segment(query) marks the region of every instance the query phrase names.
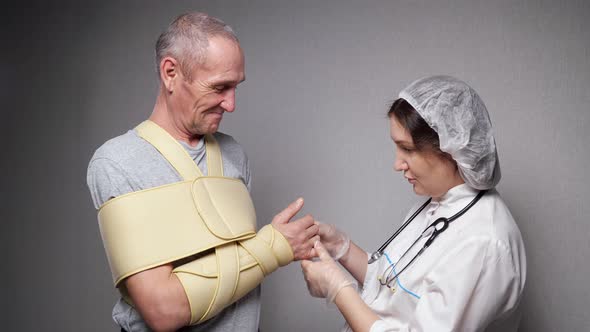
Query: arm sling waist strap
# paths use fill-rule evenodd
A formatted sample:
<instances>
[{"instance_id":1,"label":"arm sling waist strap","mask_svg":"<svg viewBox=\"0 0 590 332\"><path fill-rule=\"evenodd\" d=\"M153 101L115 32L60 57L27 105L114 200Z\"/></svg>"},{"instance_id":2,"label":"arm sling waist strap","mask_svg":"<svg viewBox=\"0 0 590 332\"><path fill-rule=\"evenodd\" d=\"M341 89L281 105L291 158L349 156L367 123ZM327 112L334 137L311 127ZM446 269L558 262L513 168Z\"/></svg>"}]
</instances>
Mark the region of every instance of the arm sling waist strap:
<instances>
[{"instance_id":1,"label":"arm sling waist strap","mask_svg":"<svg viewBox=\"0 0 590 332\"><path fill-rule=\"evenodd\" d=\"M149 120L140 124L136 129L140 136L155 147L182 177L183 181L122 195L107 201L98 211L99 227L114 282L127 302L133 305L122 282L126 278L136 273L158 266L170 263L176 266L173 271L179 279L186 293L191 309L191 325L200 323L216 315L224 308L242 297L257 286L265 276L294 260L292 250L285 238L270 225L265 226L257 234L255 210L247 188L241 180L223 176L223 166L219 145L211 134L205 136L208 176L204 176L183 147L162 128Z\"/></svg>"}]
</instances>

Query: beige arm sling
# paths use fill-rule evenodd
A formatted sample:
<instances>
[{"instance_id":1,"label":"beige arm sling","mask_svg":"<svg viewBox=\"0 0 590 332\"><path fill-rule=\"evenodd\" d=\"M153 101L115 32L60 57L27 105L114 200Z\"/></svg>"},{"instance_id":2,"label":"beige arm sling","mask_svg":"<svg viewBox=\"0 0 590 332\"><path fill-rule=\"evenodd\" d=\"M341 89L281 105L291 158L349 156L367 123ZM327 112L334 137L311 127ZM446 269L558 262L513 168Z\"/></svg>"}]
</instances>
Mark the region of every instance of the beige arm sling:
<instances>
[{"instance_id":1,"label":"beige arm sling","mask_svg":"<svg viewBox=\"0 0 590 332\"><path fill-rule=\"evenodd\" d=\"M201 323L213 317L224 308L242 297L257 286L265 276L294 260L292 250L285 238L270 225L266 225L256 234L256 216L248 190L241 180L224 177L220 148L212 135L205 135L208 176L203 176L196 164L180 144L165 131L148 119L136 128L139 135L155 147L179 173L184 180L180 182L126 194L109 200L97 211L101 234L115 285L121 292L126 301L132 304L121 281L134 274L158 266L171 263L176 266L173 271L179 279L186 293L190 305L191 315L190 325Z\"/></svg>"}]
</instances>

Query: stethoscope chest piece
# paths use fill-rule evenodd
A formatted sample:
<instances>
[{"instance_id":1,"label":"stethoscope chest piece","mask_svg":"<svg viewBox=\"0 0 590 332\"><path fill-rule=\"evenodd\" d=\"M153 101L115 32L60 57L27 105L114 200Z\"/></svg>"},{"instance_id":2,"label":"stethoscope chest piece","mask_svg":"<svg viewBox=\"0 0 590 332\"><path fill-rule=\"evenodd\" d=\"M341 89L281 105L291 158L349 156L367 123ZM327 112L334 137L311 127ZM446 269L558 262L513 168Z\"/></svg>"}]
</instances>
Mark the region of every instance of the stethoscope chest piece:
<instances>
[{"instance_id":1,"label":"stethoscope chest piece","mask_svg":"<svg viewBox=\"0 0 590 332\"><path fill-rule=\"evenodd\" d=\"M425 244L424 246L426 247L430 246L436 237L447 229L449 224L449 220L447 218L441 217L431 224L423 233L422 237L424 238L428 237L428 239Z\"/></svg>"}]
</instances>

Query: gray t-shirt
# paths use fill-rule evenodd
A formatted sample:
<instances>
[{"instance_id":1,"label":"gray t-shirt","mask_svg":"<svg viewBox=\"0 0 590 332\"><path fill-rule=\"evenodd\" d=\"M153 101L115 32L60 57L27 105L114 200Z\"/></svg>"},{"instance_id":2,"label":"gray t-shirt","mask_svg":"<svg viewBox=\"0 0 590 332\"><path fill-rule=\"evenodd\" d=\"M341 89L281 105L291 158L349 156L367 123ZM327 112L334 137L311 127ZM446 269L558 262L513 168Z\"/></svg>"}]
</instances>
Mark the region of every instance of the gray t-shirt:
<instances>
[{"instance_id":1,"label":"gray t-shirt","mask_svg":"<svg viewBox=\"0 0 590 332\"><path fill-rule=\"evenodd\" d=\"M110 140L97 149L88 166L87 181L94 205L97 209L105 202L110 199L124 194L180 181L182 180L175 170L153 146L138 136L135 130L131 130L126 133ZM182 331L258 331L260 304L260 286L236 302L228 307L215 317L202 324L182 329ZM242 148L231 136L218 132L214 136L219 143L223 162L224 176L241 179L250 191L250 174L248 160ZM120 298L113 307L112 316L115 322L129 332L151 331L136 310ZM204 174L207 175L206 154L204 140L200 140L196 147L192 147L184 142L180 142Z\"/></svg>"}]
</instances>

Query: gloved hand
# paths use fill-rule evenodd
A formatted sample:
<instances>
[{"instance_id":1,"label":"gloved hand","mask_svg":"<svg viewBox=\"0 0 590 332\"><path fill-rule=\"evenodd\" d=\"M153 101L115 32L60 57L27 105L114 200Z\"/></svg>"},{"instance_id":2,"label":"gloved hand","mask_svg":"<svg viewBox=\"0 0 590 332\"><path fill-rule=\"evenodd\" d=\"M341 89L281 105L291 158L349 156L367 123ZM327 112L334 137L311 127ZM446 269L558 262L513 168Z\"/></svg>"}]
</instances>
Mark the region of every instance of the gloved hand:
<instances>
[{"instance_id":1,"label":"gloved hand","mask_svg":"<svg viewBox=\"0 0 590 332\"><path fill-rule=\"evenodd\" d=\"M338 260L348 253L350 246L350 237L345 233L340 231L332 224L324 224L320 222L316 221L316 223L319 227L319 234L321 242L334 260Z\"/></svg>"},{"instance_id":2,"label":"gloved hand","mask_svg":"<svg viewBox=\"0 0 590 332\"><path fill-rule=\"evenodd\" d=\"M338 265L332 258L322 244L319 241L315 243L314 247L319 257L319 261L313 261L305 260L301 262L301 265L309 292L314 297L326 298L328 303L333 302L339 291L345 287L351 286L356 289L356 284Z\"/></svg>"}]
</instances>

